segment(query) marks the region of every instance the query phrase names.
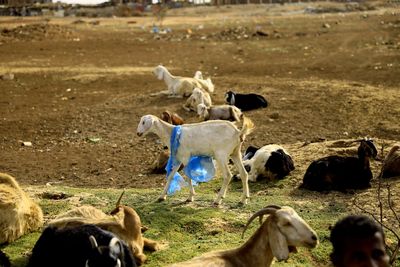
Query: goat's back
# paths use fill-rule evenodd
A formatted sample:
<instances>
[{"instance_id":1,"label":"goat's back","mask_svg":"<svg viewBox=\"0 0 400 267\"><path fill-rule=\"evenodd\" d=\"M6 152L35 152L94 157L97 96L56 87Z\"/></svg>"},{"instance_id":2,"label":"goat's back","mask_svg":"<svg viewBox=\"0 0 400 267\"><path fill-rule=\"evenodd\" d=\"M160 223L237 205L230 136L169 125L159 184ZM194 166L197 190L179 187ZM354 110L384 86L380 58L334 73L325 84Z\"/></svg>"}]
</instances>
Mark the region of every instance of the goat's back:
<instances>
[{"instance_id":1,"label":"goat's back","mask_svg":"<svg viewBox=\"0 0 400 267\"><path fill-rule=\"evenodd\" d=\"M363 161L356 157L327 156L329 157L322 158L311 163L306 172L303 178L303 183L300 187L317 191L324 191L335 190L342 191L348 189L364 189L370 187L370 181L372 178L372 173L369 166L365 166Z\"/></svg>"},{"instance_id":2,"label":"goat's back","mask_svg":"<svg viewBox=\"0 0 400 267\"><path fill-rule=\"evenodd\" d=\"M94 236L99 246L107 246L112 238L116 236L93 225L84 225L77 227L68 227L59 229L55 227L50 226L45 229L33 248L31 257L27 267L51 267L55 266L60 267L85 266L87 258L92 250L92 246L89 240L89 236ZM131 253L124 242L123 245L124 264L121 266L131 267L136 266Z\"/></svg>"}]
</instances>

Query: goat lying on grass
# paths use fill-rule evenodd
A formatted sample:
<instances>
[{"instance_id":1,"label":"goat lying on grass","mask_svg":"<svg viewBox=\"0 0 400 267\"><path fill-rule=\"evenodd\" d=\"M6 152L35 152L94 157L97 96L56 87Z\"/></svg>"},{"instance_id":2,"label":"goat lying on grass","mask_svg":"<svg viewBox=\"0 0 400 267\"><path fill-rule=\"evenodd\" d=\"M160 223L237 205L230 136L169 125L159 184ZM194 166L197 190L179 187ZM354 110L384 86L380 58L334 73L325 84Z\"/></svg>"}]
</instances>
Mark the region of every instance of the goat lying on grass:
<instances>
[{"instance_id":1,"label":"goat lying on grass","mask_svg":"<svg viewBox=\"0 0 400 267\"><path fill-rule=\"evenodd\" d=\"M231 122L225 121L210 121L192 124L185 124L181 126L181 133L180 146L177 152L176 158L182 164L186 166L192 156L196 155L209 156L214 158L217 162L219 169L222 171L224 179L221 189L214 203L219 205L226 194L227 188L231 178L231 174L228 167L228 161L230 157L239 171L243 186L243 192L241 202L245 205L249 197L248 180L248 176L246 170L244 169L241 157L241 146L244 139L252 130L254 126L250 119L244 117L241 131ZM141 119L138 125L137 132L138 137L151 132L159 136L163 144L170 148L171 135L174 126L161 120L155 116L151 115L144 115ZM159 202L166 199L168 190L172 180L181 165L174 166L167 178L167 182L163 192L159 198ZM190 193L188 200L192 202L195 194L191 179L189 179Z\"/></svg>"},{"instance_id":2,"label":"goat lying on grass","mask_svg":"<svg viewBox=\"0 0 400 267\"><path fill-rule=\"evenodd\" d=\"M183 97L190 96L192 93L194 88L198 87L203 89L209 93L214 93L214 86L210 78L206 80L196 78L186 77L173 76L164 66L159 65L153 70L153 74L160 80L164 80L166 84L168 89L157 93L151 94L151 96L163 95L167 95L170 97ZM200 76L196 74L196 77L200 77Z\"/></svg>"},{"instance_id":3,"label":"goat lying on grass","mask_svg":"<svg viewBox=\"0 0 400 267\"><path fill-rule=\"evenodd\" d=\"M400 144L397 144L392 147L390 151L386 157L383 163L382 172L382 178L400 177Z\"/></svg>"},{"instance_id":4,"label":"goat lying on grass","mask_svg":"<svg viewBox=\"0 0 400 267\"><path fill-rule=\"evenodd\" d=\"M224 251L211 252L188 261L171 265L170 267L201 267L205 266L222 267L251 267L270 266L274 257L280 261L289 259L289 252L296 251L296 246L302 246L310 248L316 247L318 243L318 238L314 230L290 207L280 207L272 205L264 208L253 215L246 224L243 234L254 219L260 216L260 222L262 221L262 217L267 214L269 215L254 234L248 240L245 244L238 248Z\"/></svg>"},{"instance_id":5,"label":"goat lying on grass","mask_svg":"<svg viewBox=\"0 0 400 267\"><path fill-rule=\"evenodd\" d=\"M287 151L282 147L278 145L268 145L258 148L251 146L247 149L244 158L243 163L246 169L249 173L249 181L256 181L259 176L264 177L271 180L278 179L282 179L291 172L294 168L293 160Z\"/></svg>"},{"instance_id":6,"label":"goat lying on grass","mask_svg":"<svg viewBox=\"0 0 400 267\"><path fill-rule=\"evenodd\" d=\"M243 118L243 115L241 111L236 107L228 105L220 105L207 107L207 106L203 104L199 104L197 107L197 112L200 118L206 121L209 120L224 120L240 122L241 118Z\"/></svg>"},{"instance_id":7,"label":"goat lying on grass","mask_svg":"<svg viewBox=\"0 0 400 267\"><path fill-rule=\"evenodd\" d=\"M78 267L82 266L91 267L136 267L132 254L126 244L110 232L105 231L94 225L81 225L81 226L61 228L60 229L50 226L45 229L33 248L31 256L27 267Z\"/></svg>"},{"instance_id":8,"label":"goat lying on grass","mask_svg":"<svg viewBox=\"0 0 400 267\"><path fill-rule=\"evenodd\" d=\"M358 157L329 156L313 161L307 169L303 179L303 184L299 187L316 191L327 191L331 190L344 191L348 189L365 189L371 187L370 182L373 176L370 167L370 158L375 158L377 155L377 151L372 140L365 139L361 140L358 149Z\"/></svg>"},{"instance_id":9,"label":"goat lying on grass","mask_svg":"<svg viewBox=\"0 0 400 267\"><path fill-rule=\"evenodd\" d=\"M11 267L11 265L10 261L8 257L4 252L0 250L0 267Z\"/></svg>"},{"instance_id":10,"label":"goat lying on grass","mask_svg":"<svg viewBox=\"0 0 400 267\"><path fill-rule=\"evenodd\" d=\"M102 211L90 206L84 206L73 209L65 213L60 215L54 220L49 223L49 225L60 228L85 224L92 224L111 232L127 243L136 260L137 264L140 265L144 263L147 257L143 252L144 248L147 248L148 250L155 251L159 249L159 244L155 241L146 238L142 236L142 224L139 215L130 207L119 204L122 196L122 194L116 205L116 208L111 212L111 216L104 213Z\"/></svg>"},{"instance_id":11,"label":"goat lying on grass","mask_svg":"<svg viewBox=\"0 0 400 267\"><path fill-rule=\"evenodd\" d=\"M41 208L31 199L28 196L20 187L14 177L4 173L0 173L0 244L12 242L23 235L40 228L43 224L43 214Z\"/></svg>"}]
</instances>

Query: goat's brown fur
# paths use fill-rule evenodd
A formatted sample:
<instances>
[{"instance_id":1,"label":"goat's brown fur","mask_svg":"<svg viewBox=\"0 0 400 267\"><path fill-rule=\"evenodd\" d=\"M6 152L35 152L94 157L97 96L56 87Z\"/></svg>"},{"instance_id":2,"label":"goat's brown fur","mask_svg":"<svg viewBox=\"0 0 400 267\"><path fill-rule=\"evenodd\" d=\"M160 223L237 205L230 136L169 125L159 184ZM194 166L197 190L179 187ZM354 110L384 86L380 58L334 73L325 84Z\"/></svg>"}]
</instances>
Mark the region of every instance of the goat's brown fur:
<instances>
[{"instance_id":1,"label":"goat's brown fur","mask_svg":"<svg viewBox=\"0 0 400 267\"><path fill-rule=\"evenodd\" d=\"M4 173L0 173L0 244L5 243L9 243L15 240L25 234L38 229L43 226L43 214L41 208L31 199L28 196L20 187L14 177Z\"/></svg>"},{"instance_id":2,"label":"goat's brown fur","mask_svg":"<svg viewBox=\"0 0 400 267\"><path fill-rule=\"evenodd\" d=\"M174 125L180 125L184 124L184 120L176 113L172 113L169 111L164 111L161 115L161 119L164 121Z\"/></svg>"},{"instance_id":3,"label":"goat's brown fur","mask_svg":"<svg viewBox=\"0 0 400 267\"><path fill-rule=\"evenodd\" d=\"M391 149L384 161L382 169L382 177L385 178L395 177L400 176L400 144L395 144Z\"/></svg>"}]
</instances>

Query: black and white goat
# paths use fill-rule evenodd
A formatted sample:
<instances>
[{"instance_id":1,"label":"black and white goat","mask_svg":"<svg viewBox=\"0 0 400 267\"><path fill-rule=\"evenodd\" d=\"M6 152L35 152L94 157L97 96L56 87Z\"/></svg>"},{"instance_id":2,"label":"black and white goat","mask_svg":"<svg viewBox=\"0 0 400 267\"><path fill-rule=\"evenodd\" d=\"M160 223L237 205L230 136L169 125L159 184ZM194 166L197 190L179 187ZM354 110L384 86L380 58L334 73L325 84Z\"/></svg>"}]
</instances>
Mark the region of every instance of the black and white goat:
<instances>
[{"instance_id":1,"label":"black and white goat","mask_svg":"<svg viewBox=\"0 0 400 267\"><path fill-rule=\"evenodd\" d=\"M247 172L249 172L249 181L256 181L258 177L264 177L271 180L278 179L283 179L287 175L293 170L295 169L293 161L289 153L281 146L272 144L273 145L267 145L260 148L252 146L249 146L246 151L243 159L243 163L245 167Z\"/></svg>"},{"instance_id":2,"label":"black and white goat","mask_svg":"<svg viewBox=\"0 0 400 267\"><path fill-rule=\"evenodd\" d=\"M92 225L81 225L83 226L60 228L50 226L45 229L33 248L32 254L27 267L70 267L74 266L79 267L137 267L131 252L126 244L110 232L103 230L96 226Z\"/></svg>"},{"instance_id":3,"label":"black and white goat","mask_svg":"<svg viewBox=\"0 0 400 267\"><path fill-rule=\"evenodd\" d=\"M233 91L229 91L225 93L225 100L229 105L233 105L237 107L242 111L246 111L260 108L264 108L268 106L268 102L267 101L263 96L256 94L253 93L249 94L244 94L234 93Z\"/></svg>"},{"instance_id":4,"label":"black and white goat","mask_svg":"<svg viewBox=\"0 0 400 267\"><path fill-rule=\"evenodd\" d=\"M332 190L341 191L345 191L348 189L365 189L371 187L370 182L373 176L370 167L370 158L375 158L377 155L377 150L372 140L365 139L361 140L358 149L358 157L347 157L334 155L326 157L313 161L308 168L303 178L303 184L299 187L315 191L328 191Z\"/></svg>"},{"instance_id":5,"label":"black and white goat","mask_svg":"<svg viewBox=\"0 0 400 267\"><path fill-rule=\"evenodd\" d=\"M11 265L10 261L6 254L2 251L0 249L0 267L10 267Z\"/></svg>"}]
</instances>

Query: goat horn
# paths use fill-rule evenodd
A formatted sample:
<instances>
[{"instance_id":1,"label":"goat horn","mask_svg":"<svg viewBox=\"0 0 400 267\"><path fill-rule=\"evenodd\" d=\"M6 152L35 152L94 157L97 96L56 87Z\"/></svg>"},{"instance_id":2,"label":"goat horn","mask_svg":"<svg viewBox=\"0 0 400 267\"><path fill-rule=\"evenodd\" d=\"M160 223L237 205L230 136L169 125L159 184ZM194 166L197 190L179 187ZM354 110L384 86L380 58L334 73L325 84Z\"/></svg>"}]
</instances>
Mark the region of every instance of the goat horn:
<instances>
[{"instance_id":1,"label":"goat horn","mask_svg":"<svg viewBox=\"0 0 400 267\"><path fill-rule=\"evenodd\" d=\"M248 221L242 233L242 239L244 236L244 234L247 229L247 228L251 223L254 219L260 216L261 217L260 220L262 220L262 216L266 214L272 214L276 212L280 207L273 205L269 205L271 206L267 206L267 207L260 210L254 214L252 216Z\"/></svg>"},{"instance_id":2,"label":"goat horn","mask_svg":"<svg viewBox=\"0 0 400 267\"><path fill-rule=\"evenodd\" d=\"M120 205L121 200L125 192L125 191L124 189L120 196L116 204L117 209Z\"/></svg>"}]
</instances>

